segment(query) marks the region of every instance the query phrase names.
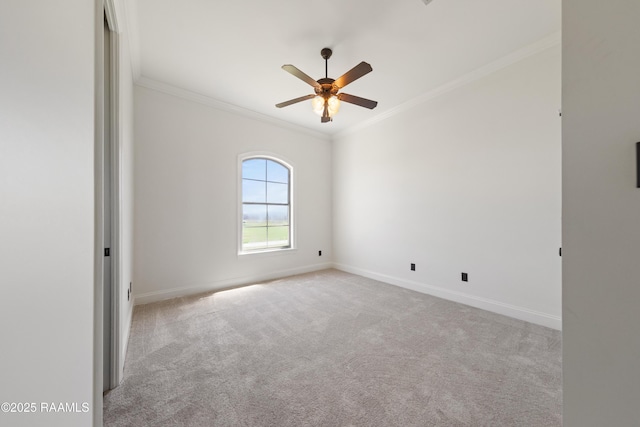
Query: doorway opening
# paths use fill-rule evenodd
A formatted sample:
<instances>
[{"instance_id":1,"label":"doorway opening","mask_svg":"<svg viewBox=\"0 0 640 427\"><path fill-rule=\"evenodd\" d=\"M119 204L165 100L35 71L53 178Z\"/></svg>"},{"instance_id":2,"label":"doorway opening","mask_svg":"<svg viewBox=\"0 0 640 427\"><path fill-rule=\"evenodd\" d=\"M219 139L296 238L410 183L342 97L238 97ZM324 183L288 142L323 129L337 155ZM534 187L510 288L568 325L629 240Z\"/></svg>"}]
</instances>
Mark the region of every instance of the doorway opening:
<instances>
[{"instance_id":1,"label":"doorway opening","mask_svg":"<svg viewBox=\"0 0 640 427\"><path fill-rule=\"evenodd\" d=\"M118 66L119 50L118 35L114 30L114 25L106 7L103 15L102 66L102 145L100 152L102 158L99 177L101 200L99 231L102 236L102 342L102 391L105 392L117 386L121 380L120 363L120 314L119 299L120 295L119 270L120 251L119 238L119 220L120 214L119 197L120 173L119 154Z\"/></svg>"}]
</instances>

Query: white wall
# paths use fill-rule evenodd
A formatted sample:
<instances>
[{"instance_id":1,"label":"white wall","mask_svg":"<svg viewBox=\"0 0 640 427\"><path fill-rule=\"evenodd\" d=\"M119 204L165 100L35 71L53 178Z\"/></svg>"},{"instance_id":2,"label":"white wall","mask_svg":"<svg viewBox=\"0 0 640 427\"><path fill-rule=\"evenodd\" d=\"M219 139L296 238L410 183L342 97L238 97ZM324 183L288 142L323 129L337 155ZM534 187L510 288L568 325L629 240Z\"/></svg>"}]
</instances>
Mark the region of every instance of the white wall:
<instances>
[{"instance_id":1,"label":"white wall","mask_svg":"<svg viewBox=\"0 0 640 427\"><path fill-rule=\"evenodd\" d=\"M64 3L22 0L0 1L0 190L0 323L2 330L0 357L0 402L35 402L39 408L40 402L93 403L94 185L94 95L95 7L93 1L69 0ZM89 426L92 422L91 413L45 413L21 414L0 412L0 425L16 427L23 426Z\"/></svg>"},{"instance_id":2,"label":"white wall","mask_svg":"<svg viewBox=\"0 0 640 427\"><path fill-rule=\"evenodd\" d=\"M640 426L640 285L638 275L640 256L640 189L636 188L635 142L640 141L640 49L640 3L631 1L563 0L563 256L563 331L564 425L568 427L581 426Z\"/></svg>"},{"instance_id":3,"label":"white wall","mask_svg":"<svg viewBox=\"0 0 640 427\"><path fill-rule=\"evenodd\" d=\"M328 140L319 138L147 88L136 85L135 100L136 131L135 160L135 286L136 303L140 303L219 288L326 267L331 258L331 145ZM238 155L255 151L266 151L279 156L294 166L294 203L297 247L295 251L263 255L237 256L238 196ZM318 250L323 250L323 257L318 257Z\"/></svg>"},{"instance_id":4,"label":"white wall","mask_svg":"<svg viewBox=\"0 0 640 427\"><path fill-rule=\"evenodd\" d=\"M561 259L558 254L561 239L560 216L561 205L560 140L560 47L556 46L411 109L365 128L339 137L334 143L333 162L334 184L334 255L338 268L556 328L560 327L561 301ZM469 274L469 283L461 282L461 271ZM416 263L416 272L410 271L410 263Z\"/></svg>"}]
</instances>

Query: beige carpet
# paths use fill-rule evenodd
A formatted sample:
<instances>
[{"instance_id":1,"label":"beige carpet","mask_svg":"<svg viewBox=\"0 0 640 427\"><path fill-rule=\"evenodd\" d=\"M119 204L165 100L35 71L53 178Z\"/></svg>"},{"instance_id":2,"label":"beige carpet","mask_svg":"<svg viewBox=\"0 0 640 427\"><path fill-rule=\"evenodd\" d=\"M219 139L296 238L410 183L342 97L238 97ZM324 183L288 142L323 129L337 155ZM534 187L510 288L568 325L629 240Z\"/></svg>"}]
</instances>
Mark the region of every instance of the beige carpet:
<instances>
[{"instance_id":1,"label":"beige carpet","mask_svg":"<svg viewBox=\"0 0 640 427\"><path fill-rule=\"evenodd\" d=\"M135 309L123 383L104 397L105 426L483 426L561 426L561 333L552 330L339 271L326 270L233 290L139 306Z\"/></svg>"}]
</instances>

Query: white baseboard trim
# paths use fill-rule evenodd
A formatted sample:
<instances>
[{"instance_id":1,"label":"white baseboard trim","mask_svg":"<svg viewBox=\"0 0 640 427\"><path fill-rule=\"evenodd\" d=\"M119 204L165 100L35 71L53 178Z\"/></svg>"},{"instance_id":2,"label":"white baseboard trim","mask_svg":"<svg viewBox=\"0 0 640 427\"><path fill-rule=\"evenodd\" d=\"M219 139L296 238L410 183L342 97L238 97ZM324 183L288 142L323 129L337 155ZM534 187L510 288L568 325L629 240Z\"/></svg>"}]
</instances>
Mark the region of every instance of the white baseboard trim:
<instances>
[{"instance_id":1,"label":"white baseboard trim","mask_svg":"<svg viewBox=\"0 0 640 427\"><path fill-rule=\"evenodd\" d=\"M497 301L468 294L449 290L439 287L386 275L355 267L337 263L333 263L333 268L408 289L467 305L499 314L558 330L562 329L562 322L560 317L537 311L504 303Z\"/></svg>"},{"instance_id":2,"label":"white baseboard trim","mask_svg":"<svg viewBox=\"0 0 640 427\"><path fill-rule=\"evenodd\" d=\"M182 297L195 294L222 290L243 285L247 285L261 281L270 280L331 268L333 267L333 263L327 262L289 269L274 271L266 273L239 277L191 286L174 288L166 290L149 292L137 295L134 300L134 305L141 305L173 298Z\"/></svg>"}]
</instances>

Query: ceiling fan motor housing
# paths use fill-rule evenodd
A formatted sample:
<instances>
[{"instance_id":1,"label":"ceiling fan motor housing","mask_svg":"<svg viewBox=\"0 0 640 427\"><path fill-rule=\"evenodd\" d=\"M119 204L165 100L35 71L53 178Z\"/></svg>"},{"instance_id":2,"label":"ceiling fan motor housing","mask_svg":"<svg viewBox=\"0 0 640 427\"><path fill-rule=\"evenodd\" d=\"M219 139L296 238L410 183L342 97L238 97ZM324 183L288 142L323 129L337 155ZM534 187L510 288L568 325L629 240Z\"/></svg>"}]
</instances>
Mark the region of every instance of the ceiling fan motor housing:
<instances>
[{"instance_id":1,"label":"ceiling fan motor housing","mask_svg":"<svg viewBox=\"0 0 640 427\"><path fill-rule=\"evenodd\" d=\"M315 88L315 93L319 96L323 96L321 97L327 98L331 96L336 95L340 88L334 85L334 79L330 78L323 78L316 81L320 86Z\"/></svg>"}]
</instances>

